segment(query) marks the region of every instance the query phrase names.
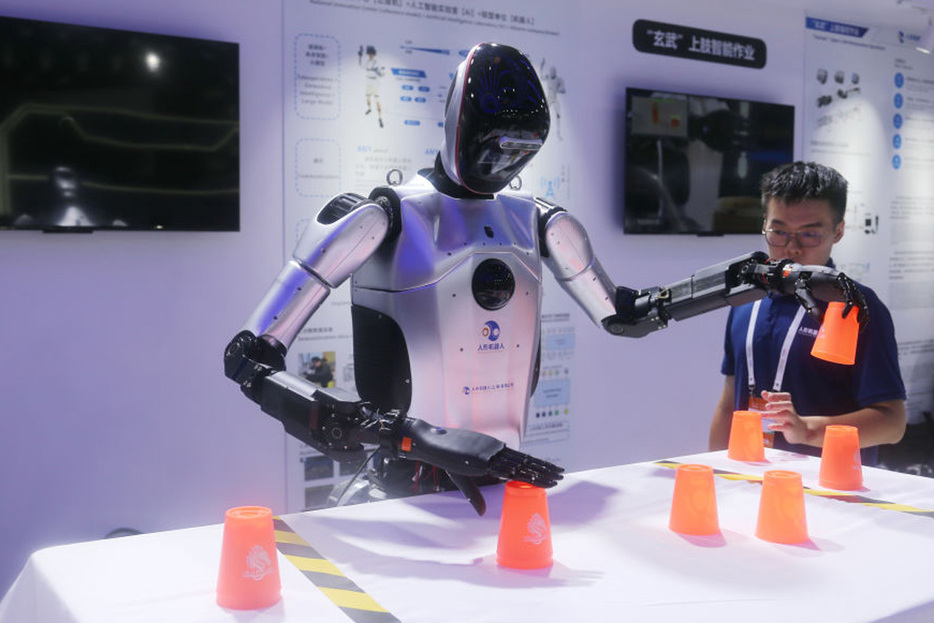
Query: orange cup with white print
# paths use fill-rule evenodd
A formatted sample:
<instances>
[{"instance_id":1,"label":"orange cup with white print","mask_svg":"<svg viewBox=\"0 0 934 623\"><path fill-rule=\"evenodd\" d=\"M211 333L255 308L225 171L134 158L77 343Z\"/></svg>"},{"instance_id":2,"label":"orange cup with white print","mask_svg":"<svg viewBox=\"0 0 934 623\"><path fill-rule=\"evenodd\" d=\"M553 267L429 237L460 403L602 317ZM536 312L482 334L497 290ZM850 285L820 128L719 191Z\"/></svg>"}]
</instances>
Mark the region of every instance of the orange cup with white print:
<instances>
[{"instance_id":1,"label":"orange cup with white print","mask_svg":"<svg viewBox=\"0 0 934 623\"><path fill-rule=\"evenodd\" d=\"M734 460L750 462L760 462L765 460L764 444L761 413L755 411L739 410L733 412L728 447L728 457Z\"/></svg>"},{"instance_id":2,"label":"orange cup with white print","mask_svg":"<svg viewBox=\"0 0 934 623\"><path fill-rule=\"evenodd\" d=\"M281 589L272 512L269 508L254 506L243 506L226 510L219 573L216 591L216 603L224 608L239 610L255 610L271 606L280 600Z\"/></svg>"},{"instance_id":3,"label":"orange cup with white print","mask_svg":"<svg viewBox=\"0 0 934 623\"><path fill-rule=\"evenodd\" d=\"M819 476L819 482L822 487L840 490L861 490L863 482L858 428L853 426L841 425L829 425L825 427Z\"/></svg>"},{"instance_id":4,"label":"orange cup with white print","mask_svg":"<svg viewBox=\"0 0 934 623\"><path fill-rule=\"evenodd\" d=\"M806 517L802 475L796 472L783 470L771 470L764 473L760 497L760 503L757 521L756 536L765 541L784 544L799 544L809 540Z\"/></svg>"},{"instance_id":5,"label":"orange cup with white print","mask_svg":"<svg viewBox=\"0 0 934 623\"><path fill-rule=\"evenodd\" d=\"M852 308L846 318L841 315L845 306L843 302L830 302L825 312L823 321L811 351L812 356L831 362L846 365L854 365L859 329L856 307Z\"/></svg>"},{"instance_id":6,"label":"orange cup with white print","mask_svg":"<svg viewBox=\"0 0 934 623\"><path fill-rule=\"evenodd\" d=\"M497 562L500 566L518 569L537 569L552 565L552 545L546 489L518 481L508 481L505 486L503 505L497 547Z\"/></svg>"},{"instance_id":7,"label":"orange cup with white print","mask_svg":"<svg viewBox=\"0 0 934 623\"><path fill-rule=\"evenodd\" d=\"M681 534L700 536L720 533L713 470L711 466L698 464L684 464L677 467L670 515L669 528L674 532Z\"/></svg>"}]
</instances>

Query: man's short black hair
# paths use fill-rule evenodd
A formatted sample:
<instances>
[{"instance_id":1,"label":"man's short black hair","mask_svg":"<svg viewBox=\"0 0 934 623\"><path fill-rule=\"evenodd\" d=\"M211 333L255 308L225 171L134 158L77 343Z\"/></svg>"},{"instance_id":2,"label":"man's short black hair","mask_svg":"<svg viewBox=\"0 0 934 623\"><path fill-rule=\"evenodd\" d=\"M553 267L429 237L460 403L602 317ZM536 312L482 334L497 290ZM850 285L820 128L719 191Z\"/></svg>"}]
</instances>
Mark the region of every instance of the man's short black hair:
<instances>
[{"instance_id":1,"label":"man's short black hair","mask_svg":"<svg viewBox=\"0 0 934 623\"><path fill-rule=\"evenodd\" d=\"M765 212L769 199L776 199L788 204L792 204L807 200L826 200L831 208L834 224L841 222L844 218L846 209L848 182L842 175L833 168L813 162L799 161L777 167L764 175L761 182L762 205Z\"/></svg>"}]
</instances>

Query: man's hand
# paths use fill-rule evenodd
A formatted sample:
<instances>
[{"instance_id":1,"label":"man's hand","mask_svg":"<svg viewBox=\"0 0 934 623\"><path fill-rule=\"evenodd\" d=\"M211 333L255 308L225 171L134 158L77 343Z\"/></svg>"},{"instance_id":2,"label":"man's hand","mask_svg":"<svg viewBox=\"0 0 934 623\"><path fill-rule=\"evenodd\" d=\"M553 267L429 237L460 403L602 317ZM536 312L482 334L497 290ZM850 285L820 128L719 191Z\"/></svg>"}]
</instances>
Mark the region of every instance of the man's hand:
<instances>
[{"instance_id":1,"label":"man's hand","mask_svg":"<svg viewBox=\"0 0 934 623\"><path fill-rule=\"evenodd\" d=\"M766 404L762 417L771 421L768 425L769 430L782 433L785 439L791 444L807 444L810 436L810 432L807 426L805 419L796 412L790 392L774 392L762 391L761 396Z\"/></svg>"}]
</instances>

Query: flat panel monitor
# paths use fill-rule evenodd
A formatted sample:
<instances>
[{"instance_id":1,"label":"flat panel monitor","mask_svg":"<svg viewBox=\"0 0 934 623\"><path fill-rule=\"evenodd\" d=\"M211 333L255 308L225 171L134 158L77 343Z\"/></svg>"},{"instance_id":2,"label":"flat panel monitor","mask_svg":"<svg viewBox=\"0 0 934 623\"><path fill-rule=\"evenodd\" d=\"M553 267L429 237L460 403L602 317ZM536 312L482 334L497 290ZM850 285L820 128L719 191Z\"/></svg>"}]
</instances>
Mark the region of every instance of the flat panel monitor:
<instances>
[{"instance_id":1,"label":"flat panel monitor","mask_svg":"<svg viewBox=\"0 0 934 623\"><path fill-rule=\"evenodd\" d=\"M704 235L759 233L762 225L759 186L763 174L775 167L792 161L794 152L794 106L739 99L636 88L626 88L622 221L626 233L676 234L681 233Z\"/></svg>"},{"instance_id":2,"label":"flat panel monitor","mask_svg":"<svg viewBox=\"0 0 934 623\"><path fill-rule=\"evenodd\" d=\"M237 43L6 17L0 17L0 228L53 231L150 230L238 231L239 225L239 52Z\"/></svg>"}]
</instances>

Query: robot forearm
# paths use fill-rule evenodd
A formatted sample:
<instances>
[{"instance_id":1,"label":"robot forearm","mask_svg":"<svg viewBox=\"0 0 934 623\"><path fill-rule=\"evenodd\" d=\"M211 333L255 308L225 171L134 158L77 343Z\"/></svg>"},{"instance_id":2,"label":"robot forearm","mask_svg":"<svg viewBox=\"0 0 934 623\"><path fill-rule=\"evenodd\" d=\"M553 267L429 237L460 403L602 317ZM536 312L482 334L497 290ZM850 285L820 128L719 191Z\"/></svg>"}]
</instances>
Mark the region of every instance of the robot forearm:
<instances>
[{"instance_id":1,"label":"robot forearm","mask_svg":"<svg viewBox=\"0 0 934 623\"><path fill-rule=\"evenodd\" d=\"M544 487L554 486L562 477L563 468L511 449L495 437L468 430L439 428L396 411L380 414L354 394L335 388L321 388L306 380L255 359L265 351L264 342L243 331L231 342L225 354L225 374L240 384L244 393L260 405L263 411L282 422L287 432L332 459L343 462L362 462L366 455L366 446L380 446L387 456L422 461L447 471L455 483L465 494L479 514L483 514L486 505L471 477L486 475L517 480Z\"/></svg>"},{"instance_id":2,"label":"robot forearm","mask_svg":"<svg viewBox=\"0 0 934 623\"><path fill-rule=\"evenodd\" d=\"M705 313L728 305L737 306L762 298L766 293L766 288L748 281L744 276L749 267L758 266L769 259L766 254L759 252L743 256L700 270L689 278L664 287L637 291L624 287L616 288L616 313L602 320L602 324L607 331L615 335L630 337L642 337L657 330L665 328L670 320L681 320Z\"/></svg>"},{"instance_id":3,"label":"robot forearm","mask_svg":"<svg viewBox=\"0 0 934 623\"><path fill-rule=\"evenodd\" d=\"M770 261L765 253L755 252L701 270L689 278L664 287L638 291L622 287L617 289L615 314L604 319L603 324L607 331L620 336L639 337L666 327L669 320L681 320L726 306L738 306L761 298L768 293L794 295L810 314L821 321L821 311L816 300L847 302L846 312L853 307L857 307L861 326L867 322L866 304L861 293L852 280L836 270L821 266L805 266L787 261Z\"/></svg>"},{"instance_id":4,"label":"robot forearm","mask_svg":"<svg viewBox=\"0 0 934 623\"><path fill-rule=\"evenodd\" d=\"M283 371L264 378L261 405L263 411L282 421L287 431L331 458L340 461L356 461L362 459L365 445L379 445L388 456L422 461L440 468L454 475L473 477L489 475L525 481L543 487L553 487L561 478L562 468L510 449L501 441L491 436L470 430L436 427L422 420L408 417L397 411L382 413L373 410L354 394L335 388L321 388Z\"/></svg>"},{"instance_id":5,"label":"robot forearm","mask_svg":"<svg viewBox=\"0 0 934 623\"><path fill-rule=\"evenodd\" d=\"M232 340L225 352L225 374L240 385L244 394L259 405L264 412L280 421L289 434L335 460L346 462L363 460L365 453L364 445L381 443L381 436L389 426L375 414L368 411L357 396L336 388L322 388L302 378L287 372L276 362L268 363L270 348L267 343L244 330Z\"/></svg>"}]
</instances>

